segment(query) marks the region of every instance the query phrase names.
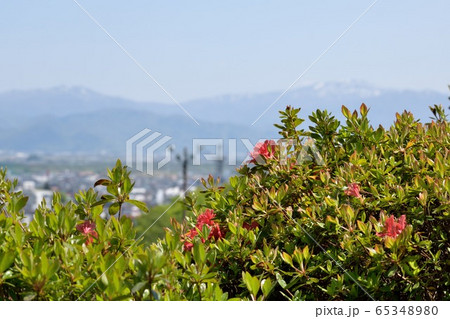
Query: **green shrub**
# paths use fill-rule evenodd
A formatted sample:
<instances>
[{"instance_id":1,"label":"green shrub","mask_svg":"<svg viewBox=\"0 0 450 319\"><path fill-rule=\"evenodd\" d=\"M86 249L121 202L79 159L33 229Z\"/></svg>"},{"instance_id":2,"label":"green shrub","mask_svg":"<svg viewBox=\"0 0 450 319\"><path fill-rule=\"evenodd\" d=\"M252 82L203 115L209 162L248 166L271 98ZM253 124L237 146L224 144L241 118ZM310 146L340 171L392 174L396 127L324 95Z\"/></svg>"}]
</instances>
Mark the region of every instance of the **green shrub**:
<instances>
[{"instance_id":1,"label":"green shrub","mask_svg":"<svg viewBox=\"0 0 450 319\"><path fill-rule=\"evenodd\" d=\"M342 108L347 123L342 124L325 111L316 111L309 117L312 123L308 131L297 128L304 121L298 118L299 109L288 107L281 114L280 134L286 143L264 142L256 146L250 163L243 165L224 188L211 177L203 181L205 187L199 201L196 195L186 198L187 207L193 212L182 225L172 219L172 227L166 231L165 239L149 246L142 244L142 233L137 236L131 222L126 216L118 217L127 201L145 211L146 207L141 202L130 201L128 195L133 187L128 171L119 161L107 178L96 183L107 187L108 195L99 198L93 189L76 195L76 201L63 204L56 193L50 209L43 203L36 211L34 219L28 226L21 221L26 198L15 190L16 182L7 180L5 170L0 170L0 300L210 300L450 300L449 233L450 190L449 125L442 108L438 106L431 108L435 118L428 124L418 123L408 111L398 116L389 130L372 128L367 118L367 108L362 104L359 114ZM104 209L110 213L107 220L99 216Z\"/></svg>"}]
</instances>

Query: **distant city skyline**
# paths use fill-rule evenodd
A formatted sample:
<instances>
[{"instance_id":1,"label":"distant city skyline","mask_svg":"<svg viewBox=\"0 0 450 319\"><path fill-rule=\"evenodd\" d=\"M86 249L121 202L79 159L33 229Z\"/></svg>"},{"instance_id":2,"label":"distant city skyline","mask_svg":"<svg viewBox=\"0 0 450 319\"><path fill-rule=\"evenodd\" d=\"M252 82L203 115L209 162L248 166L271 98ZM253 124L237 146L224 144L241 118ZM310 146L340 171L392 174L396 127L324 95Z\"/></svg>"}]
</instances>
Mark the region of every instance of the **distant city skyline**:
<instances>
[{"instance_id":1,"label":"distant city skyline","mask_svg":"<svg viewBox=\"0 0 450 319\"><path fill-rule=\"evenodd\" d=\"M365 10L371 5L374 1L324 1L318 2L296 1L207 1L185 2L181 1L161 2L135 1L127 3L122 2L77 0L89 13L179 101L184 101L228 94L250 94L283 91ZM172 102L73 1L33 1L17 0L3 3L0 13L0 58L0 92L16 89L48 88L58 86L81 86L109 95L118 96L138 101ZM450 42L446 33L450 28L450 2L442 0L425 3L421 1L392 1L380 0L305 75L294 88L306 83L349 80L368 82L379 87L399 89L432 90L446 93L450 78Z\"/></svg>"}]
</instances>

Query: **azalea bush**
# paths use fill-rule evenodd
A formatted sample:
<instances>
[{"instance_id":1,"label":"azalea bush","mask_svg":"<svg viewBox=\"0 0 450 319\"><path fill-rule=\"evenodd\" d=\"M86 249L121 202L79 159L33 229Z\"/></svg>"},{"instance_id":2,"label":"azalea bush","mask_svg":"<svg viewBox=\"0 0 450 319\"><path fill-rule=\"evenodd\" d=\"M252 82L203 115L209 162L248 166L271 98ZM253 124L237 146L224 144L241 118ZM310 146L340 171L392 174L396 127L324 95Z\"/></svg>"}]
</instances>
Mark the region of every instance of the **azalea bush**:
<instances>
[{"instance_id":1,"label":"azalea bush","mask_svg":"<svg viewBox=\"0 0 450 319\"><path fill-rule=\"evenodd\" d=\"M369 124L367 107L363 104L358 112L342 108L346 121L341 123L326 111L315 111L309 118L312 124L307 130L301 128L300 109L288 107L281 112L280 140L258 143L250 156L250 160L238 169L238 174L223 185L211 176L204 182L201 196L194 194L185 198L188 217L182 224L173 219L162 240L150 245L142 244L142 233L137 234L131 221L124 213L131 204L147 212L146 205L128 198L133 186L127 168L120 163L94 186L106 188L108 194L100 197L94 188L77 194L74 202L63 203L56 193L49 208L44 202L36 211L33 221L28 225L22 221L22 212L27 200L16 188L17 182L8 180L4 170L0 170L0 299L5 300L345 300L450 300L449 247L450 177L450 128L442 107L432 106L433 120L425 125L408 113L398 114L391 128L374 128Z\"/></svg>"},{"instance_id":2,"label":"azalea bush","mask_svg":"<svg viewBox=\"0 0 450 319\"><path fill-rule=\"evenodd\" d=\"M369 124L367 107L363 104L358 112L351 113L345 106L341 109L347 121L342 124L327 112L318 110L309 117L313 124L308 131L298 128L303 121L298 116L300 109L288 108L281 113L280 135L290 142L288 146L272 141L257 144L249 162L239 169L239 175L231 178L229 187L222 188L211 178L205 182L207 203L197 206L194 198L189 202L197 218L194 237L191 230L183 236L184 250L195 253L196 246L205 247L206 255L214 256L214 268L220 277L221 286L230 296L249 299L328 300L437 300L450 298L449 254L450 170L449 146L450 142L449 126L442 107L431 107L434 117L431 123L421 124L409 113L398 114L393 126L388 131L381 126L376 129ZM207 212L214 226L206 227L198 222ZM211 235L217 227L221 228L220 236ZM306 141L313 138L315 147ZM197 236L203 226L203 235Z\"/></svg>"}]
</instances>

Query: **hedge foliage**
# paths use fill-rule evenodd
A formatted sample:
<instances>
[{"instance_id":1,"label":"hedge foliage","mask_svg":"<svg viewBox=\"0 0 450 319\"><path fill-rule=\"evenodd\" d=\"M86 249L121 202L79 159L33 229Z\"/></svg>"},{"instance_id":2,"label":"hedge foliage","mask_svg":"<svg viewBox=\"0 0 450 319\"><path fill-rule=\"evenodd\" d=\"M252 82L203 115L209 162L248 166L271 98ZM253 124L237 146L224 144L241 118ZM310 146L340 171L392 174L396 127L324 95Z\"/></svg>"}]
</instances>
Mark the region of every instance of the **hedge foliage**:
<instances>
[{"instance_id":1,"label":"hedge foliage","mask_svg":"<svg viewBox=\"0 0 450 319\"><path fill-rule=\"evenodd\" d=\"M308 131L298 128L303 121L298 116L300 109L288 107L281 113L280 142L268 141L257 144L249 162L238 169L238 173L223 186L211 176L205 181L201 199L187 196L185 201L191 213L183 224L173 221L166 230L165 239L149 246L142 243L142 234L136 234L132 221L122 213L126 202L146 211L144 203L130 200L129 195L134 185L129 176L130 171L119 162L95 187L106 187L108 194L100 197L94 189L76 194L75 200L64 204L56 192L49 209L44 201L36 210L33 221L29 224L23 223L23 212L27 199L6 176L6 170L0 170L0 300L328 300L450 300L450 248L449 244L450 180L450 128L442 107L432 107L433 121L423 125L409 113L398 114L390 129L372 128L367 117L369 109L363 104L358 112L342 108L346 121L342 124L327 112L318 110L309 117L312 123ZM103 211L108 212L107 218L99 217Z\"/></svg>"}]
</instances>

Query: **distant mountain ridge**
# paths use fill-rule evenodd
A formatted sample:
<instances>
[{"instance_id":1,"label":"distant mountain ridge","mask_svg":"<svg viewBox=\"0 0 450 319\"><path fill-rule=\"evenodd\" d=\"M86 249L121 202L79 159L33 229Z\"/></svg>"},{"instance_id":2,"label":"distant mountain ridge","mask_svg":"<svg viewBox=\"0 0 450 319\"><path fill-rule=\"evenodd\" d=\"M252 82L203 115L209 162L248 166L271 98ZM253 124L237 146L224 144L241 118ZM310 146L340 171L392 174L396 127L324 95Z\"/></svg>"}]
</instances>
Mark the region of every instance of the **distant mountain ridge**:
<instances>
[{"instance_id":1,"label":"distant mountain ridge","mask_svg":"<svg viewBox=\"0 0 450 319\"><path fill-rule=\"evenodd\" d=\"M0 93L0 112L1 116L0 139L0 149L31 152L37 151L54 152L109 152L113 154L123 154L126 140L145 127L173 137L178 145L192 145L192 138L248 138L255 140L260 138L277 137L273 124L279 122L278 111L288 105L302 108L300 115L306 118L310 113L318 108L327 109L342 120L340 110L342 103L350 108L357 108L363 102L371 108L369 115L372 125L391 125L395 112L401 112L405 109L412 111L416 117L426 121L430 115L428 105L448 103L447 95L439 92L431 91L398 90L377 88L365 83L357 82L331 82L309 84L291 90L284 96L253 126L250 126L266 108L279 96L280 92L273 92L261 94L229 95L183 102L182 105L200 122L199 127L174 104L138 102L118 97L107 96L83 87L43 89Z\"/></svg>"}]
</instances>

